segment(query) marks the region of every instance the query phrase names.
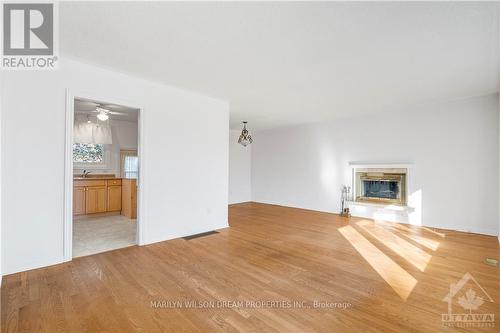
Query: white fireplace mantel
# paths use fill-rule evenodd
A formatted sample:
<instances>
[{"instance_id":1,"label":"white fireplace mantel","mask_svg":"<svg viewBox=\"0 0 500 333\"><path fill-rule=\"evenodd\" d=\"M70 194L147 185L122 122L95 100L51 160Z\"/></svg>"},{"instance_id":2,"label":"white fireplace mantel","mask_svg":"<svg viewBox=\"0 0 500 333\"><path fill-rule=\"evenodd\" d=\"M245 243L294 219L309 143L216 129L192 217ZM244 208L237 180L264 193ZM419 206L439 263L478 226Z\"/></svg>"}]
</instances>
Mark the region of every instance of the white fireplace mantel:
<instances>
[{"instance_id":1,"label":"white fireplace mantel","mask_svg":"<svg viewBox=\"0 0 500 333\"><path fill-rule=\"evenodd\" d=\"M394 222L411 223L412 216L419 213L419 210L409 204L405 206L393 205L385 203L380 204L367 202L348 201L347 204L350 209L352 216L369 218L377 220L380 219ZM352 162L348 164L351 169L351 176L352 192L354 196L356 192L355 184L356 170L363 169L406 169L407 184L406 189L407 199L411 189L411 176L413 165L409 163L378 163Z\"/></svg>"},{"instance_id":2,"label":"white fireplace mantel","mask_svg":"<svg viewBox=\"0 0 500 333\"><path fill-rule=\"evenodd\" d=\"M408 171L412 168L413 164L409 163L376 163L356 162L348 162L351 169L373 168L404 168L408 169Z\"/></svg>"}]
</instances>

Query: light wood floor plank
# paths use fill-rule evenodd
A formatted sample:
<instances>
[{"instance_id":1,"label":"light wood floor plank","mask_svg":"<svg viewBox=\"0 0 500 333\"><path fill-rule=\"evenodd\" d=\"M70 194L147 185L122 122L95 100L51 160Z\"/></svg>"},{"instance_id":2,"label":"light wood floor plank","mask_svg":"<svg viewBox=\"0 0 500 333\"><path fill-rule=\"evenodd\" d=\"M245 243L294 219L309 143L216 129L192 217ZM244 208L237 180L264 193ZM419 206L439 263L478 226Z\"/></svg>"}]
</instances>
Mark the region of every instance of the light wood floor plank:
<instances>
[{"instance_id":1,"label":"light wood floor plank","mask_svg":"<svg viewBox=\"0 0 500 333\"><path fill-rule=\"evenodd\" d=\"M272 332L438 332L443 331L476 332L495 331L499 328L443 328L440 315L447 312L447 304L442 301L449 291L450 284L458 282L466 272L470 272L496 302L486 302L480 307L481 313L491 313L500 318L500 269L483 264L485 257L500 258L498 240L494 237L355 218L348 219L332 214L263 204L248 203L229 206L230 227L215 234L189 240L177 239L141 247L132 247L75 259L71 262L4 277L1 293L1 332ZM282 301L302 303L305 308L294 307L262 306L262 301ZM314 301L350 304L347 309L313 308ZM170 302L167 308L154 308L151 304L156 301ZM247 302L244 306L221 304L222 301ZM190 302L199 302L202 308L189 308ZM460 306L455 303L454 308L460 312Z\"/></svg>"}]
</instances>

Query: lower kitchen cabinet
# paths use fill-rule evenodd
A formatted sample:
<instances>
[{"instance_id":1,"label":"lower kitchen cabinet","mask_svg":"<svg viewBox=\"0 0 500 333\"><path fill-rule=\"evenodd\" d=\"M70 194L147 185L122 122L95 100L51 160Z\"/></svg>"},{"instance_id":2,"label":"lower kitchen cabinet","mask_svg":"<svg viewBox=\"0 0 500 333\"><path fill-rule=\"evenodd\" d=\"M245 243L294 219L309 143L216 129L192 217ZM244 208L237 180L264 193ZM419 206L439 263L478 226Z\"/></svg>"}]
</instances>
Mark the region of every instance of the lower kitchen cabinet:
<instances>
[{"instance_id":1,"label":"lower kitchen cabinet","mask_svg":"<svg viewBox=\"0 0 500 333\"><path fill-rule=\"evenodd\" d=\"M112 211L121 211L122 207L122 186L118 186L112 185L114 186L108 186L107 191L107 198L108 196L107 205L107 211L111 212Z\"/></svg>"},{"instance_id":2,"label":"lower kitchen cabinet","mask_svg":"<svg viewBox=\"0 0 500 333\"><path fill-rule=\"evenodd\" d=\"M85 214L85 202L86 202L85 198L86 188L84 187L79 186L75 186L73 189L73 215L80 215Z\"/></svg>"},{"instance_id":3,"label":"lower kitchen cabinet","mask_svg":"<svg viewBox=\"0 0 500 333\"><path fill-rule=\"evenodd\" d=\"M85 194L86 206L85 204L86 209L85 214L101 213L106 212L106 186L100 186L98 187L86 187L86 196Z\"/></svg>"},{"instance_id":4,"label":"lower kitchen cabinet","mask_svg":"<svg viewBox=\"0 0 500 333\"><path fill-rule=\"evenodd\" d=\"M98 179L74 179L73 196L73 215L81 215L111 212L120 212L122 208L122 192L121 179L112 179L108 180Z\"/></svg>"}]
</instances>

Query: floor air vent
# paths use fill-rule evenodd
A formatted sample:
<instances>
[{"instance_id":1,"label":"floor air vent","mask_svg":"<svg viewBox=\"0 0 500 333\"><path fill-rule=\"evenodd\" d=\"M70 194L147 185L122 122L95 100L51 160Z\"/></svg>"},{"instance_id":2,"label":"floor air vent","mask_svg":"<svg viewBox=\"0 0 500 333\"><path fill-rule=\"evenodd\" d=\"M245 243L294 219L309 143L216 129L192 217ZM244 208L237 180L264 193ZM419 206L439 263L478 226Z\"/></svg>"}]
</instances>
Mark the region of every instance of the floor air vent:
<instances>
[{"instance_id":1,"label":"floor air vent","mask_svg":"<svg viewBox=\"0 0 500 333\"><path fill-rule=\"evenodd\" d=\"M220 233L216 231L208 231L210 232L206 232L193 235L189 236L183 237L184 240L190 240L199 238L215 234L216 234Z\"/></svg>"},{"instance_id":2,"label":"floor air vent","mask_svg":"<svg viewBox=\"0 0 500 333\"><path fill-rule=\"evenodd\" d=\"M486 258L485 261L486 264L492 266L496 267L500 267L499 261L496 259L490 258Z\"/></svg>"}]
</instances>

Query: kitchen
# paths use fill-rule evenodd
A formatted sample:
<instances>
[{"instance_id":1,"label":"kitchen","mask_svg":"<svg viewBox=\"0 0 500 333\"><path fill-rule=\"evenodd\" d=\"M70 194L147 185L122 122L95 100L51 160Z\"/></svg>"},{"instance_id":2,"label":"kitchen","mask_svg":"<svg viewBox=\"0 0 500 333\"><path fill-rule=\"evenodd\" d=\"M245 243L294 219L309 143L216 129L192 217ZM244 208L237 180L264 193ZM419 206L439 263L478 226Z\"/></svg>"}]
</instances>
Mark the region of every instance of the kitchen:
<instances>
[{"instance_id":1,"label":"kitchen","mask_svg":"<svg viewBox=\"0 0 500 333\"><path fill-rule=\"evenodd\" d=\"M138 110L119 105L108 104L92 100L75 98L74 103L73 162L73 257L79 257L135 245L137 230L137 194L139 161L138 154Z\"/></svg>"}]
</instances>

